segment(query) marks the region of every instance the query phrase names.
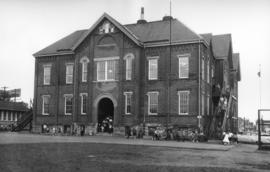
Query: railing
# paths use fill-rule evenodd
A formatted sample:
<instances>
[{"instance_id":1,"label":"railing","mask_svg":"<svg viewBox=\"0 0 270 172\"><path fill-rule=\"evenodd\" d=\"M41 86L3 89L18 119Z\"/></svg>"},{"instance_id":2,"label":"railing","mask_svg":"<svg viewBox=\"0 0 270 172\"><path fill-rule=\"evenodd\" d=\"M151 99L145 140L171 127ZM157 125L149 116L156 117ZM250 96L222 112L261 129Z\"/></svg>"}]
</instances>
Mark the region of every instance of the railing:
<instances>
[{"instance_id":1,"label":"railing","mask_svg":"<svg viewBox=\"0 0 270 172\"><path fill-rule=\"evenodd\" d=\"M26 112L26 114L22 115L22 117L18 119L17 123L17 127L16 125L12 130L13 131L19 131L26 127L27 125L27 124L31 123L31 122L33 118L33 114L32 110L28 110L30 111Z\"/></svg>"}]
</instances>

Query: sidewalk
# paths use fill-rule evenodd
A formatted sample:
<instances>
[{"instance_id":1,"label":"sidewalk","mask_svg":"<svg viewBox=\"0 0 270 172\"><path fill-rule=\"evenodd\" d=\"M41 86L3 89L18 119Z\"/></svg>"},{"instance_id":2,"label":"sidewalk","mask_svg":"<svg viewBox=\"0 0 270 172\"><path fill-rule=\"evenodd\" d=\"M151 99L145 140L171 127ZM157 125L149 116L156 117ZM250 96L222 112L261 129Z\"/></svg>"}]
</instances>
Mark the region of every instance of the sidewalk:
<instances>
[{"instance_id":1,"label":"sidewalk","mask_svg":"<svg viewBox=\"0 0 270 172\"><path fill-rule=\"evenodd\" d=\"M19 133L7 132L5 133L0 133L0 144L7 144L30 143L93 143L116 144L134 145L147 146L151 146L168 147L185 149L202 150L223 151L227 151L234 147L233 145L229 145L225 146L215 142L199 143L188 142L166 141L155 141L147 139L127 139L122 137L112 136L82 136L84 137L78 136L57 136L43 135L33 134Z\"/></svg>"}]
</instances>

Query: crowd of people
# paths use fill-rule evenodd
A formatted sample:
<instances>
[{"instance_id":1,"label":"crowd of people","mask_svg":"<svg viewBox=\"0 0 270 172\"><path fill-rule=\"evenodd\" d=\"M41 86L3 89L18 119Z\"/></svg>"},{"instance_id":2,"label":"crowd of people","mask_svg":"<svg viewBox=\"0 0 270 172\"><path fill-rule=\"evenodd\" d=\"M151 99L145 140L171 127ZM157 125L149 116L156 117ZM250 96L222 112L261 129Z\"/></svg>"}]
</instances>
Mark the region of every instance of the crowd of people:
<instances>
[{"instance_id":1,"label":"crowd of people","mask_svg":"<svg viewBox=\"0 0 270 172\"><path fill-rule=\"evenodd\" d=\"M113 132L113 121L112 117L109 117L105 118L102 122L98 124L98 132L106 132L112 134Z\"/></svg>"}]
</instances>

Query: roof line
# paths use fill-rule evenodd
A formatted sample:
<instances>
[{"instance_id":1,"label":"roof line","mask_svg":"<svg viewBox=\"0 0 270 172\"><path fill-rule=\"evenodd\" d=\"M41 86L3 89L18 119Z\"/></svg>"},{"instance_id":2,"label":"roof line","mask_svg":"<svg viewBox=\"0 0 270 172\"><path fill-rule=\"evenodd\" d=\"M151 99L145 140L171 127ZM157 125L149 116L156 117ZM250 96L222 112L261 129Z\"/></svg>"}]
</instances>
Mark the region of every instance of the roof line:
<instances>
[{"instance_id":1,"label":"roof line","mask_svg":"<svg viewBox=\"0 0 270 172\"><path fill-rule=\"evenodd\" d=\"M40 57L53 56L66 55L71 55L75 54L73 51L71 52L65 52L57 53L45 54L37 55L33 54L34 57L37 58L35 57Z\"/></svg>"},{"instance_id":2,"label":"roof line","mask_svg":"<svg viewBox=\"0 0 270 172\"><path fill-rule=\"evenodd\" d=\"M175 45L186 44L199 43L203 43L204 45L208 45L204 39L197 39L195 40L189 41L185 41L173 42L170 44L169 42L163 43L146 43L145 42L144 47L156 47L160 46Z\"/></svg>"}]
</instances>

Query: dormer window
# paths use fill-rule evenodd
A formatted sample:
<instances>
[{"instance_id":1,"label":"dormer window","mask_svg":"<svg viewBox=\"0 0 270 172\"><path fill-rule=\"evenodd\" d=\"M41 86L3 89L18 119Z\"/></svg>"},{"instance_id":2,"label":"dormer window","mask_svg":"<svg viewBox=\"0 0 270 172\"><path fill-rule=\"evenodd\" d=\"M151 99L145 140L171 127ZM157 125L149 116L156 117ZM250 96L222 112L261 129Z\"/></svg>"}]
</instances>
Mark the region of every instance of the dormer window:
<instances>
[{"instance_id":1,"label":"dormer window","mask_svg":"<svg viewBox=\"0 0 270 172\"><path fill-rule=\"evenodd\" d=\"M114 26L110 23L107 21L105 21L101 27L99 29L99 33L102 34L106 33L110 33L114 32Z\"/></svg>"}]
</instances>

